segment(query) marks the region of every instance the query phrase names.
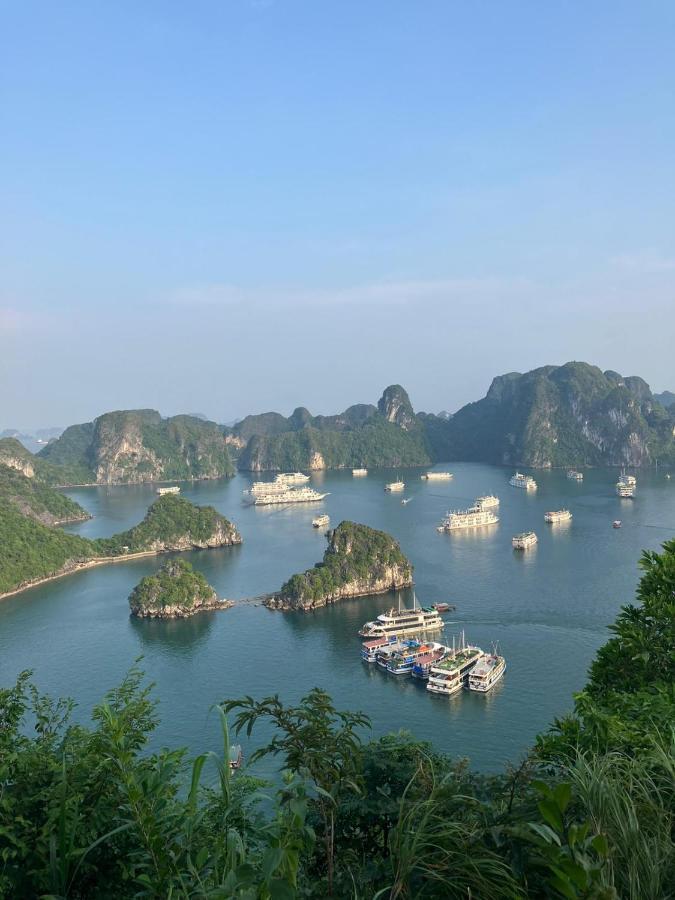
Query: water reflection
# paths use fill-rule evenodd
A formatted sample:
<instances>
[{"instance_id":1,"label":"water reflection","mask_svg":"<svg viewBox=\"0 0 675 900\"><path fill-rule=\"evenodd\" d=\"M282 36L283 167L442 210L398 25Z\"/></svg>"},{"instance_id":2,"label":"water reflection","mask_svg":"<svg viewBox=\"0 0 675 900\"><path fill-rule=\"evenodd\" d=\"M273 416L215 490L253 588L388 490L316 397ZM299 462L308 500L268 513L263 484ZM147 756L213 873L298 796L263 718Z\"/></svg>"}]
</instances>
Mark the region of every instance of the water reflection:
<instances>
[{"instance_id":1,"label":"water reflection","mask_svg":"<svg viewBox=\"0 0 675 900\"><path fill-rule=\"evenodd\" d=\"M229 615L227 610L201 612L188 618L178 619L166 619L129 617L129 626L144 646L149 649L158 649L166 651L170 656L179 655L190 655L197 648L205 644L217 616Z\"/></svg>"}]
</instances>

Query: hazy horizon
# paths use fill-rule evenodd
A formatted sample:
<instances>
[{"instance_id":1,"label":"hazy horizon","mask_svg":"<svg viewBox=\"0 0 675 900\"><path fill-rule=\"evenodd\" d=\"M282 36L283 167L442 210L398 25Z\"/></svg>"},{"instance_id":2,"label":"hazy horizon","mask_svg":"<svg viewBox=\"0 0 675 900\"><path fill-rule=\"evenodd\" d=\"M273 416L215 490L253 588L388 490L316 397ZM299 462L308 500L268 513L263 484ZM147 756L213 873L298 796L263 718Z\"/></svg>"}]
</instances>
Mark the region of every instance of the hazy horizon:
<instances>
[{"instance_id":1,"label":"hazy horizon","mask_svg":"<svg viewBox=\"0 0 675 900\"><path fill-rule=\"evenodd\" d=\"M317 4L302 0L235 0L225 3L92 6L78 1L51 7L29 1L5 10L0 73L0 375L3 391L0 428L32 429L83 422L112 409L152 407L166 415L198 411L221 423L271 409L287 414L298 406L329 415L357 402L376 403L386 384L401 383L418 411L453 410L484 396L494 375L578 360L646 379L654 391L674 390L675 233L673 227L675 118L669 114L675 77L672 43L675 7L667 3L478 4L392 2Z\"/></svg>"}]
</instances>

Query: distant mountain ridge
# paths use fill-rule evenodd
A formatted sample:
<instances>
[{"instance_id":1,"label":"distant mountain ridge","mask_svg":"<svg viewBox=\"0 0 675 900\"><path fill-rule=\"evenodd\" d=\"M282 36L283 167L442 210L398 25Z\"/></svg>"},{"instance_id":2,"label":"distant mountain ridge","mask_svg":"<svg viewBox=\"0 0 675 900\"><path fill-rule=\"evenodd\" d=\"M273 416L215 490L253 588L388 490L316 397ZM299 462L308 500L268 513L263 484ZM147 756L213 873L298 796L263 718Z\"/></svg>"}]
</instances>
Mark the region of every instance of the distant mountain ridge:
<instances>
[{"instance_id":1,"label":"distant mountain ridge","mask_svg":"<svg viewBox=\"0 0 675 900\"><path fill-rule=\"evenodd\" d=\"M407 393L400 385L390 385L384 392L377 406L366 404L353 405L340 414L332 416L313 416L306 408L298 407L288 419L275 413L247 417L227 432L228 439L243 450L237 462L239 469L247 471L274 471L294 469L314 470L368 466L372 467L427 466L431 461L426 441L424 425L415 415Z\"/></svg>"},{"instance_id":2,"label":"distant mountain ridge","mask_svg":"<svg viewBox=\"0 0 675 900\"><path fill-rule=\"evenodd\" d=\"M91 422L71 426L35 456L12 437L0 439L0 462L45 484L110 484L223 477L234 474L233 455L241 471L313 470L358 467L423 467L435 461L470 461L538 467L599 465L634 466L675 462L675 396L667 391L654 396L645 380L573 361L559 366L545 366L526 373L513 372L495 377L485 397L451 414L416 413L402 385L387 386L377 404L357 403L337 414L313 416L305 407L297 407L289 417L273 411L246 417L229 427L186 414L165 418L153 410L129 410L106 413Z\"/></svg>"}]
</instances>

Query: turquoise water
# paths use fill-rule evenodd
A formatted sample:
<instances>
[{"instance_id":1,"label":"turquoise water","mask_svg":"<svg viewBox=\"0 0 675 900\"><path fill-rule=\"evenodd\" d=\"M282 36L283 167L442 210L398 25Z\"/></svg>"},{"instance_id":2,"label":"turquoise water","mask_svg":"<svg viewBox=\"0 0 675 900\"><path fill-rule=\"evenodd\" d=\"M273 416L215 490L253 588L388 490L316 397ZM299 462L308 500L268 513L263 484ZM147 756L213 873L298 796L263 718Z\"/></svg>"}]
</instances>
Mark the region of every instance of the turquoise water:
<instances>
[{"instance_id":1,"label":"turquoise water","mask_svg":"<svg viewBox=\"0 0 675 900\"><path fill-rule=\"evenodd\" d=\"M357 480L345 471L313 475L312 485L331 492L325 503L298 507L258 508L242 506L242 491L251 481L241 474L231 480L183 485L182 495L199 504L212 504L237 524L244 538L243 546L184 554L223 596L237 600L275 590L290 575L321 559L326 537L310 525L318 511L328 512L333 524L349 518L393 533L415 565L416 594L423 604L447 600L458 607L448 618L447 637L464 629L468 639L487 648L496 640L509 663L505 680L486 697L463 692L451 698L431 696L417 681L393 678L360 662L357 628L396 600L387 596L347 601L310 614L273 612L249 602L224 612L203 613L187 621L142 621L129 618L127 598L135 583L164 562L160 556L92 569L38 587L0 603L0 682L6 686L21 669L32 668L41 690L75 698L82 718L140 655L159 696L162 721L153 746L186 744L196 752L217 747L217 727L209 706L224 698L275 693L291 703L316 684L330 691L339 707L362 710L372 718L374 735L405 727L448 753L470 757L474 766L489 772L519 758L539 731L570 708L572 693L583 686L588 665L622 604L631 601L639 574L637 563L642 548L656 548L675 533L675 479L667 481L662 473L640 472L636 501L619 500L614 493L616 470L590 470L581 485L567 480L563 471L535 472L540 489L533 495L507 485L511 470L475 464L451 464L455 480L439 484L420 480L420 470L401 471L410 504L382 489L395 473L382 471ZM67 530L91 537L111 534L139 521L156 495L152 486L74 489L67 492L95 516ZM500 496L499 525L468 533L438 534L435 528L448 508L464 507L484 492ZM540 543L525 555L512 552L511 535L534 528ZM545 525L545 510L568 506L575 517L570 525ZM615 517L624 521L620 531L610 527Z\"/></svg>"}]
</instances>

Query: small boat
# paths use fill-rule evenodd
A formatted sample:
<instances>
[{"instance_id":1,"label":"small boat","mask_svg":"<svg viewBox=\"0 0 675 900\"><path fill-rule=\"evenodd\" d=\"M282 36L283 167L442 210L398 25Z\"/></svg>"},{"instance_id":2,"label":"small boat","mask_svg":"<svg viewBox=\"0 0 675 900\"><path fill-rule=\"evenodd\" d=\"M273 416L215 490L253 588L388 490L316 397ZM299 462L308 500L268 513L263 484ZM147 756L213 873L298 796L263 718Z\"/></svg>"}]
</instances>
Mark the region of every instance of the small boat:
<instances>
[{"instance_id":1,"label":"small boat","mask_svg":"<svg viewBox=\"0 0 675 900\"><path fill-rule=\"evenodd\" d=\"M617 529L622 527L622 523L621 520L614 520L612 524L613 528Z\"/></svg>"},{"instance_id":2,"label":"small boat","mask_svg":"<svg viewBox=\"0 0 675 900\"><path fill-rule=\"evenodd\" d=\"M330 523L330 516L324 514L317 517L312 520L312 526L315 528L320 528L328 526Z\"/></svg>"},{"instance_id":3,"label":"small boat","mask_svg":"<svg viewBox=\"0 0 675 900\"><path fill-rule=\"evenodd\" d=\"M413 499L411 498L405 498L401 500L402 505L406 505Z\"/></svg>"},{"instance_id":4,"label":"small boat","mask_svg":"<svg viewBox=\"0 0 675 900\"><path fill-rule=\"evenodd\" d=\"M172 486L168 487L158 487L156 493L161 496L169 494L178 494L181 490L179 486Z\"/></svg>"},{"instance_id":5,"label":"small boat","mask_svg":"<svg viewBox=\"0 0 675 900\"><path fill-rule=\"evenodd\" d=\"M512 545L515 550L526 550L537 544L537 535L533 532L526 532L514 536L512 539Z\"/></svg>"},{"instance_id":6,"label":"small boat","mask_svg":"<svg viewBox=\"0 0 675 900\"><path fill-rule=\"evenodd\" d=\"M445 613L455 609L455 607L446 602L437 602L439 603L433 604L433 608L435 608L437 612L441 613Z\"/></svg>"},{"instance_id":7,"label":"small boat","mask_svg":"<svg viewBox=\"0 0 675 900\"><path fill-rule=\"evenodd\" d=\"M367 476L368 472L368 468L355 468L351 470L354 477L363 477Z\"/></svg>"},{"instance_id":8,"label":"small boat","mask_svg":"<svg viewBox=\"0 0 675 900\"><path fill-rule=\"evenodd\" d=\"M241 745L231 745L229 749L229 765L230 769L235 770L241 768L243 761L243 754Z\"/></svg>"},{"instance_id":9,"label":"small boat","mask_svg":"<svg viewBox=\"0 0 675 900\"><path fill-rule=\"evenodd\" d=\"M453 474L447 471L432 471L424 474L420 476L422 480L449 480L453 478Z\"/></svg>"},{"instance_id":10,"label":"small boat","mask_svg":"<svg viewBox=\"0 0 675 900\"><path fill-rule=\"evenodd\" d=\"M572 469L567 471L566 477L570 480L574 480L579 482L583 481L584 476L582 472Z\"/></svg>"}]
</instances>

